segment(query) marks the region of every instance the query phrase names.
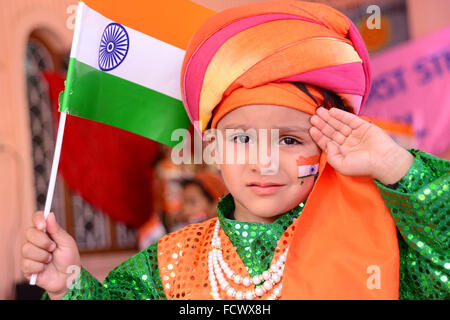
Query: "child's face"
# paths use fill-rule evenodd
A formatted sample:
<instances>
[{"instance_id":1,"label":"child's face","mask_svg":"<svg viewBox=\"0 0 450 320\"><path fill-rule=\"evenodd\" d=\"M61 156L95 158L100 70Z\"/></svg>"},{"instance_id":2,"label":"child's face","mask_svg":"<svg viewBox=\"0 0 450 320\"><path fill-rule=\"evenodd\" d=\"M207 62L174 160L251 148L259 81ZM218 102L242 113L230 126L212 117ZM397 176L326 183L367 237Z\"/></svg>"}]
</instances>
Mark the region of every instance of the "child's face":
<instances>
[{"instance_id":1,"label":"child's face","mask_svg":"<svg viewBox=\"0 0 450 320\"><path fill-rule=\"evenodd\" d=\"M320 149L311 138L309 131L311 127L310 120L311 115L291 108L272 105L250 105L237 108L226 115L218 122L217 129L221 131L222 143L221 148L223 159L226 159L227 144L233 148L236 156L238 143L244 143L246 156L244 164L224 162L218 166L226 186L235 199L235 216L237 220L271 223L281 214L295 207L306 199L314 184L314 177L299 178L296 160L299 156L308 157L320 154ZM248 155L250 147L248 143L256 143L258 152L264 142L267 156L274 154L273 148L278 147L279 163L275 174L268 174L263 170L270 167L270 163L262 166L259 156L256 164L250 163ZM227 136L226 129L240 129L247 130L251 128L258 134L260 129L267 129L267 139L262 139L244 134ZM272 129L279 129L278 145L271 144L270 138ZM257 187L266 183L279 185L270 187Z\"/></svg>"},{"instance_id":2,"label":"child's face","mask_svg":"<svg viewBox=\"0 0 450 320\"><path fill-rule=\"evenodd\" d=\"M215 212L215 208L210 202L204 195L200 187L194 184L187 184L183 189L183 216L187 222L191 218L201 213L206 215L209 218L211 218L211 211Z\"/></svg>"}]
</instances>

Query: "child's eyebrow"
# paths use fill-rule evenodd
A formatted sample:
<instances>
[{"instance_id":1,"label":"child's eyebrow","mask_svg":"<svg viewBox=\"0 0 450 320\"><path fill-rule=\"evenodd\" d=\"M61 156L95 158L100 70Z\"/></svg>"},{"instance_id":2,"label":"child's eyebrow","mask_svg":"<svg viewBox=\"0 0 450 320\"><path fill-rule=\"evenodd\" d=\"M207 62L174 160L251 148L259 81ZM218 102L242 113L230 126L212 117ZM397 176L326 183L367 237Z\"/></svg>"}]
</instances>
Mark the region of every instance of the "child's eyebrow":
<instances>
[{"instance_id":1,"label":"child's eyebrow","mask_svg":"<svg viewBox=\"0 0 450 320\"><path fill-rule=\"evenodd\" d=\"M305 128L307 127L292 125L294 126L278 126L275 128L270 128L273 129L279 129L281 133L282 132L291 132L300 131L309 132L309 129L311 128ZM241 124L227 124L224 129L240 129L244 130L253 129L257 130L254 128L252 128L247 125Z\"/></svg>"},{"instance_id":2,"label":"child's eyebrow","mask_svg":"<svg viewBox=\"0 0 450 320\"><path fill-rule=\"evenodd\" d=\"M280 130L280 132L291 132L300 131L309 132L309 129L311 128L307 128L302 126L286 126L284 127L278 127L276 128Z\"/></svg>"}]
</instances>

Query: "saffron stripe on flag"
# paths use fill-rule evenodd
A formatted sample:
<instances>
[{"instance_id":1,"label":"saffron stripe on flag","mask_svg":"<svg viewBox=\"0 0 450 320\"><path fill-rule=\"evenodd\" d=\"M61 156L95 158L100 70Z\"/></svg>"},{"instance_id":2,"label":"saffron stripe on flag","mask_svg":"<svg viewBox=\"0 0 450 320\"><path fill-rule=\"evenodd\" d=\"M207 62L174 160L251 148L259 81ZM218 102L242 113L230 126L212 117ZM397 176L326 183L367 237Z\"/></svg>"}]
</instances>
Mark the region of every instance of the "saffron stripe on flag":
<instances>
[{"instance_id":1,"label":"saffron stripe on flag","mask_svg":"<svg viewBox=\"0 0 450 320\"><path fill-rule=\"evenodd\" d=\"M205 20L214 15L214 11L188 0L134 0L130 1L118 0L83 0L89 7L116 22L170 44L184 50L193 34L198 30Z\"/></svg>"}]
</instances>

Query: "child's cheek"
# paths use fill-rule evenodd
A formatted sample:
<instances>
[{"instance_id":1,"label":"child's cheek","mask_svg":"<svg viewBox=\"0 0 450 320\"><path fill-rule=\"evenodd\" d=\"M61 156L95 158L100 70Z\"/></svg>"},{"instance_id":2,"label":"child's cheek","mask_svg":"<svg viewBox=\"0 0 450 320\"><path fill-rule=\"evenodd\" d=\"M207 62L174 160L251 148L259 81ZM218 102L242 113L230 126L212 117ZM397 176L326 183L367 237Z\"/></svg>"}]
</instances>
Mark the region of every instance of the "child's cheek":
<instances>
[{"instance_id":1,"label":"child's cheek","mask_svg":"<svg viewBox=\"0 0 450 320\"><path fill-rule=\"evenodd\" d=\"M295 162L297 173L297 177L300 181L301 186L304 182L303 178L305 178L311 176L317 175L318 173L320 158L320 154L316 155L307 157L299 156L296 160L296 164Z\"/></svg>"}]
</instances>

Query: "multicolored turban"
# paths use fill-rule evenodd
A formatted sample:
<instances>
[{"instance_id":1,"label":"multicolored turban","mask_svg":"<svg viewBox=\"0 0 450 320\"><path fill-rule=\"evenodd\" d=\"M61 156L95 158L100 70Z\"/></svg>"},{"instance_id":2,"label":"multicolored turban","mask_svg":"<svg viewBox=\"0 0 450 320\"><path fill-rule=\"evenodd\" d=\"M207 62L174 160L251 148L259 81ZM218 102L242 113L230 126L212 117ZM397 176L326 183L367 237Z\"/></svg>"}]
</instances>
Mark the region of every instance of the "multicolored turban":
<instances>
[{"instance_id":1,"label":"multicolored turban","mask_svg":"<svg viewBox=\"0 0 450 320\"><path fill-rule=\"evenodd\" d=\"M344 15L327 5L300 1L287 0L256 3L232 8L219 13L207 20L195 34L188 45L181 75L182 96L188 115L196 128L201 134L210 126L214 127L222 117L235 108L250 104L271 104L291 107L313 115L321 100L320 88L328 89L338 94L353 113L358 114L367 98L370 88L370 71L368 53L361 37L353 23ZM399 256L396 226L385 205L372 178L343 176L327 163L326 152L320 155L319 174L300 216L291 226L295 231L291 237L283 278L282 299L398 299L399 277ZM380 274L380 288L370 287L370 275L367 270L378 270ZM291 82L304 82L316 99L312 99Z\"/></svg>"},{"instance_id":2,"label":"multicolored turban","mask_svg":"<svg viewBox=\"0 0 450 320\"><path fill-rule=\"evenodd\" d=\"M299 1L270 1L236 7L220 12L206 21L189 42L182 68L181 84L183 101L188 114L192 122L201 121L201 126L196 128L200 132L204 132L210 122L214 108L219 106L221 102L239 88L260 88L259 90L274 90L263 86L272 83L282 83L281 87L294 86L288 82L303 82L333 91L338 94L354 113L358 114L369 93L370 85L370 70L368 53L361 36L352 22L340 12L322 4Z\"/></svg>"}]
</instances>

